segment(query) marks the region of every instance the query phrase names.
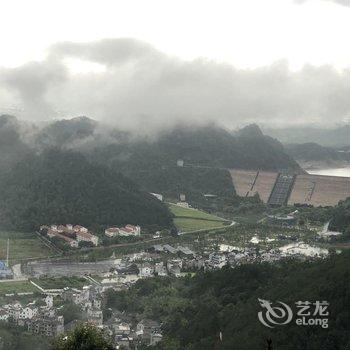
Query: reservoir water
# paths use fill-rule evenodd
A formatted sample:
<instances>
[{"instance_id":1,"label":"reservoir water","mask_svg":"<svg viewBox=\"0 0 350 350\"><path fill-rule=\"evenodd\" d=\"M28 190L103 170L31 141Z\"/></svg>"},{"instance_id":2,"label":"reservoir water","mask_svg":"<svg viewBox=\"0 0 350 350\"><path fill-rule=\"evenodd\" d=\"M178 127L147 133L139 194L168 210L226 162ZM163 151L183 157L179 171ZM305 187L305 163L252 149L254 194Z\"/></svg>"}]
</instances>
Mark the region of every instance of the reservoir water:
<instances>
[{"instance_id":1,"label":"reservoir water","mask_svg":"<svg viewBox=\"0 0 350 350\"><path fill-rule=\"evenodd\" d=\"M306 169L306 170L309 174L322 175L337 176L346 177L350 177L350 166L348 167L338 168L318 169Z\"/></svg>"}]
</instances>

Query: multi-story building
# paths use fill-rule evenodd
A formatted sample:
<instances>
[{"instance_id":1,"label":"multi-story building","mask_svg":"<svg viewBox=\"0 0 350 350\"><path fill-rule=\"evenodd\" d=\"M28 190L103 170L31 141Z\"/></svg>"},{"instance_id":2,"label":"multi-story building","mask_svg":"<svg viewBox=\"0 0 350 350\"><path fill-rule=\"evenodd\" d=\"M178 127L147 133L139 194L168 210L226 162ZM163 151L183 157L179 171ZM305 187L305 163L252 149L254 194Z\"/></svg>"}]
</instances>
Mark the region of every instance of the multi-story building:
<instances>
[{"instance_id":1,"label":"multi-story building","mask_svg":"<svg viewBox=\"0 0 350 350\"><path fill-rule=\"evenodd\" d=\"M122 236L138 236L141 234L141 230L140 226L136 226L128 224L124 227L120 228L116 227L107 228L105 231L105 235L109 237Z\"/></svg>"},{"instance_id":2,"label":"multi-story building","mask_svg":"<svg viewBox=\"0 0 350 350\"><path fill-rule=\"evenodd\" d=\"M35 334L38 334L49 337L54 337L64 332L64 320L63 316L37 315L28 322L28 331Z\"/></svg>"}]
</instances>

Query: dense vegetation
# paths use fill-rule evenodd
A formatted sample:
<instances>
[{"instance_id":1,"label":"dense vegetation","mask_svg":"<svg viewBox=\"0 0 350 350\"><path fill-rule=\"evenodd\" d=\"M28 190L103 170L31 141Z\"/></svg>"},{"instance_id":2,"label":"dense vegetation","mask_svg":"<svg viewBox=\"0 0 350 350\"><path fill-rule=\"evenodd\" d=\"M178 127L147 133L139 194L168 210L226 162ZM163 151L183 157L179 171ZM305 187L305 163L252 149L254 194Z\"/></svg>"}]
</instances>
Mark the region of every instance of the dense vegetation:
<instances>
[{"instance_id":1,"label":"dense vegetation","mask_svg":"<svg viewBox=\"0 0 350 350\"><path fill-rule=\"evenodd\" d=\"M103 331L91 325L83 325L76 327L73 331L69 332L67 336L59 337L54 344L51 349L54 350L114 350L114 347L104 338Z\"/></svg>"},{"instance_id":2,"label":"dense vegetation","mask_svg":"<svg viewBox=\"0 0 350 350\"><path fill-rule=\"evenodd\" d=\"M161 193L168 199L177 199L180 193L186 194L188 201L193 205L214 212L220 207L225 207L224 199L232 198L234 191L231 177L226 168L247 168L276 170L287 169L294 172L302 171L292 158L285 153L281 144L277 141L263 135L257 126L249 126L234 134L214 126L193 129L186 129L180 128L160 135L154 140L142 138L138 140L125 138L118 138L119 142L105 146L97 147L92 151L87 152L88 157L104 164L109 164L113 169L117 169L137 183L144 189L151 192ZM184 168L176 165L178 159L184 160ZM216 201L213 197L204 197L205 193L219 197Z\"/></svg>"},{"instance_id":3,"label":"dense vegetation","mask_svg":"<svg viewBox=\"0 0 350 350\"><path fill-rule=\"evenodd\" d=\"M69 148L78 147L81 140L83 142L88 138L93 136L95 128L98 124L94 120L84 117L78 117L70 120L62 120L56 121L48 125L41 130L37 135L35 139L35 145L39 148L56 147Z\"/></svg>"},{"instance_id":4,"label":"dense vegetation","mask_svg":"<svg viewBox=\"0 0 350 350\"><path fill-rule=\"evenodd\" d=\"M344 201L340 202L334 209L332 214L332 219L330 223L330 229L344 233L344 238L350 238L350 198L349 198Z\"/></svg>"},{"instance_id":5,"label":"dense vegetation","mask_svg":"<svg viewBox=\"0 0 350 350\"><path fill-rule=\"evenodd\" d=\"M81 155L76 153L53 150L48 150L39 155L31 155L24 161L19 163L0 180L0 227L10 229L33 230L43 224L58 223L65 223L80 224L92 228L97 225L120 225L129 223L133 224L150 225L157 227L166 227L171 225L172 217L167 207L148 193L140 191L136 185L122 175L105 167L91 164Z\"/></svg>"},{"instance_id":6,"label":"dense vegetation","mask_svg":"<svg viewBox=\"0 0 350 350\"><path fill-rule=\"evenodd\" d=\"M262 264L246 265L233 269L226 267L218 271L199 273L195 276L180 279L156 278L139 281L128 291L116 292L108 291L107 307L109 307L163 321L164 341L152 349L167 350L199 350L228 349L251 350L266 349L266 340L271 337L274 349L285 350L345 350L350 348L350 291L349 287L350 267L350 252L345 252L340 255L333 254L325 261L307 262L289 261L276 265ZM293 307L297 301L326 301L330 302L329 329L315 326L298 326L294 323L269 329L258 321L257 314L261 309L257 298L275 301L282 301ZM222 342L218 337L222 331Z\"/></svg>"},{"instance_id":7,"label":"dense vegetation","mask_svg":"<svg viewBox=\"0 0 350 350\"><path fill-rule=\"evenodd\" d=\"M84 117L55 121L42 128L32 126L31 137L23 136L23 123L12 117L5 116L0 124L0 132L7 136L0 140L0 154L10 159L14 165L24 155L56 147L60 149L73 149L82 153L89 159L90 163L96 163L103 167L108 166L114 171L120 172L138 184L143 191L161 193L169 200L177 200L180 193L185 193L189 202L195 206L205 208L215 212L217 208L225 206L225 202L235 194L231 178L226 168L252 168L256 169L302 171L297 163L287 154L279 142L262 134L261 130L254 124L233 133L213 125L209 126L192 128L179 127L152 137L137 136L104 126L91 119ZM180 159L184 160L184 167L177 167L176 162ZM5 146L5 152L1 152L1 140ZM24 151L25 146L30 146L30 151ZM22 150L13 154L9 150ZM204 194L213 195L209 200ZM218 197L215 201L214 196Z\"/></svg>"},{"instance_id":8,"label":"dense vegetation","mask_svg":"<svg viewBox=\"0 0 350 350\"><path fill-rule=\"evenodd\" d=\"M2 115L0 118L0 174L3 170L12 166L22 159L30 152L27 146L21 138L20 131L20 127L18 121L13 117L6 115Z\"/></svg>"}]
</instances>

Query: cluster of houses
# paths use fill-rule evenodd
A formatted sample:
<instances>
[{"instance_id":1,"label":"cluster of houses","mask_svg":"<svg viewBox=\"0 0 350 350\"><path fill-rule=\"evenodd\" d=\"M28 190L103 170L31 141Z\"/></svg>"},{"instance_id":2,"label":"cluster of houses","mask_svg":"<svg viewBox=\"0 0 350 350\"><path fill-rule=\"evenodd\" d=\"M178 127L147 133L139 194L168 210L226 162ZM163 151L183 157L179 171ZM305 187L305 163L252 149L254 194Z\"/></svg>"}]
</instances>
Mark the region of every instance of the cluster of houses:
<instances>
[{"instance_id":1,"label":"cluster of houses","mask_svg":"<svg viewBox=\"0 0 350 350\"><path fill-rule=\"evenodd\" d=\"M53 225L47 226L45 225L40 227L40 232L45 232L49 238L56 238L64 240L70 247L74 248L78 248L80 242L88 242L97 247L99 241L98 237L92 234L88 229L84 227L79 225L74 225L68 224L66 225Z\"/></svg>"},{"instance_id":2,"label":"cluster of houses","mask_svg":"<svg viewBox=\"0 0 350 350\"><path fill-rule=\"evenodd\" d=\"M106 327L108 327L109 335L113 339L117 347L123 347L123 349L136 349L140 345L150 346L155 345L162 340L161 326L159 322L149 319L142 319L136 323L130 315L120 312L115 312L112 316L110 320L106 323Z\"/></svg>"},{"instance_id":3,"label":"cluster of houses","mask_svg":"<svg viewBox=\"0 0 350 350\"><path fill-rule=\"evenodd\" d=\"M102 297L101 291L99 288L89 285L91 286L84 286L81 290L74 288L64 288L63 292L61 293L61 297L64 301L72 303L80 307L84 321L99 327L103 325Z\"/></svg>"},{"instance_id":4,"label":"cluster of houses","mask_svg":"<svg viewBox=\"0 0 350 350\"><path fill-rule=\"evenodd\" d=\"M120 227L115 227L107 228L105 231L105 235L108 237L113 237L120 236L124 237L133 236L140 236L141 232L141 230L140 226L136 226L129 224L124 227L118 228Z\"/></svg>"},{"instance_id":5,"label":"cluster of houses","mask_svg":"<svg viewBox=\"0 0 350 350\"><path fill-rule=\"evenodd\" d=\"M117 348L122 347L126 349L134 348L139 345L154 345L162 339L161 328L158 321L147 319L136 319L121 312L116 311L106 322L103 318L103 310L104 288L99 286L86 286L81 289L69 288L65 288L59 293L54 295L59 296L62 303L72 303L80 307L81 313L81 320L74 320L64 325L64 317L60 313L60 307L54 306L54 296L48 294L43 300L35 301L23 305L18 300L0 307L0 321L6 322L14 325L27 328L28 332L47 337L54 337L72 329L78 324L82 322L92 324L101 329L104 333L114 344Z\"/></svg>"},{"instance_id":6,"label":"cluster of houses","mask_svg":"<svg viewBox=\"0 0 350 350\"><path fill-rule=\"evenodd\" d=\"M48 294L44 300L44 305L39 305L35 302L24 305L17 301L9 304L3 305L0 308L0 321L7 322L19 326L26 327L30 333L51 337L54 337L64 332L64 317L58 315L56 310L53 306L53 297Z\"/></svg>"}]
</instances>

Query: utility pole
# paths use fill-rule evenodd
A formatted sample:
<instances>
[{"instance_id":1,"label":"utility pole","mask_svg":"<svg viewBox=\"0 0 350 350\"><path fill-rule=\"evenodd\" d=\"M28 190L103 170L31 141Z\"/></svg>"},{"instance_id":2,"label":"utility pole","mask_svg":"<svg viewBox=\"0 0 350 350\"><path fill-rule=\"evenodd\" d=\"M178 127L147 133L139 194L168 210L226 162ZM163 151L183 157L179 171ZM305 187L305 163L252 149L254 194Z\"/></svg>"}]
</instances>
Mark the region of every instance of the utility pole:
<instances>
[{"instance_id":1,"label":"utility pole","mask_svg":"<svg viewBox=\"0 0 350 350\"><path fill-rule=\"evenodd\" d=\"M9 267L9 237L7 240L7 248L6 263L7 267Z\"/></svg>"}]
</instances>

